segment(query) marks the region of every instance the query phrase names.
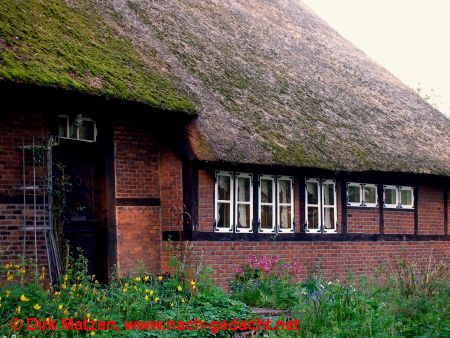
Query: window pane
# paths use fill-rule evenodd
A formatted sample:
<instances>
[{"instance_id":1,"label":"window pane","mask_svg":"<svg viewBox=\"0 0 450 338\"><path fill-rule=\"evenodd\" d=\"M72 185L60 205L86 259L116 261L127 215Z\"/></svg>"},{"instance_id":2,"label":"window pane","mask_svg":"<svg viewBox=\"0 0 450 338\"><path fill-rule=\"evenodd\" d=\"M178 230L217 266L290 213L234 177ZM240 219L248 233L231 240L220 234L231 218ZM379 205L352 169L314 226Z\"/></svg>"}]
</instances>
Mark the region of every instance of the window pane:
<instances>
[{"instance_id":1,"label":"window pane","mask_svg":"<svg viewBox=\"0 0 450 338\"><path fill-rule=\"evenodd\" d=\"M396 197L397 190L393 188L385 188L384 191L385 197L384 197L385 199L384 203L387 204L397 204L397 195Z\"/></svg>"},{"instance_id":2,"label":"window pane","mask_svg":"<svg viewBox=\"0 0 450 338\"><path fill-rule=\"evenodd\" d=\"M370 203L375 204L377 200L376 199L376 195L377 195L376 191L376 187L370 186L365 186L364 189L364 195L365 203Z\"/></svg>"},{"instance_id":3,"label":"window pane","mask_svg":"<svg viewBox=\"0 0 450 338\"><path fill-rule=\"evenodd\" d=\"M283 206L279 208L280 216L280 227L283 229L287 229L291 228L291 207L289 206Z\"/></svg>"},{"instance_id":4,"label":"window pane","mask_svg":"<svg viewBox=\"0 0 450 338\"><path fill-rule=\"evenodd\" d=\"M327 229L334 229L335 225L334 212L334 208L324 208L324 228Z\"/></svg>"},{"instance_id":5,"label":"window pane","mask_svg":"<svg viewBox=\"0 0 450 338\"><path fill-rule=\"evenodd\" d=\"M360 204L361 202L360 190L360 186L350 185L348 187L348 202L351 203L356 203Z\"/></svg>"},{"instance_id":6,"label":"window pane","mask_svg":"<svg viewBox=\"0 0 450 338\"><path fill-rule=\"evenodd\" d=\"M272 193L273 193L273 180L261 179L261 202L264 203L272 203L273 197Z\"/></svg>"},{"instance_id":7,"label":"window pane","mask_svg":"<svg viewBox=\"0 0 450 338\"><path fill-rule=\"evenodd\" d=\"M404 205L412 205L412 191L409 189L407 189L403 190L402 188L401 193L401 204Z\"/></svg>"},{"instance_id":8,"label":"window pane","mask_svg":"<svg viewBox=\"0 0 450 338\"><path fill-rule=\"evenodd\" d=\"M76 139L77 137L77 128L74 124L73 120L69 120L69 138L73 138Z\"/></svg>"},{"instance_id":9,"label":"window pane","mask_svg":"<svg viewBox=\"0 0 450 338\"><path fill-rule=\"evenodd\" d=\"M227 176L218 175L218 199L221 200L230 200L230 196L231 196L230 192L231 186L230 188L231 182L231 177Z\"/></svg>"},{"instance_id":10,"label":"window pane","mask_svg":"<svg viewBox=\"0 0 450 338\"><path fill-rule=\"evenodd\" d=\"M317 207L308 207L308 229L317 229L319 228L318 209Z\"/></svg>"},{"instance_id":11,"label":"window pane","mask_svg":"<svg viewBox=\"0 0 450 338\"><path fill-rule=\"evenodd\" d=\"M261 228L264 229L272 229L273 225L273 220L272 216L273 214L273 210L272 206L267 206L263 205L265 206L261 206Z\"/></svg>"},{"instance_id":12,"label":"window pane","mask_svg":"<svg viewBox=\"0 0 450 338\"><path fill-rule=\"evenodd\" d=\"M316 182L307 182L307 193L308 197L307 199L309 204L318 204L318 183Z\"/></svg>"},{"instance_id":13,"label":"window pane","mask_svg":"<svg viewBox=\"0 0 450 338\"><path fill-rule=\"evenodd\" d=\"M284 180L279 180L279 203L291 203L291 186L290 181Z\"/></svg>"},{"instance_id":14,"label":"window pane","mask_svg":"<svg viewBox=\"0 0 450 338\"><path fill-rule=\"evenodd\" d=\"M238 191L237 196L237 200L243 202L250 202L250 178L244 177L238 177L237 182L238 186L237 187Z\"/></svg>"},{"instance_id":15,"label":"window pane","mask_svg":"<svg viewBox=\"0 0 450 338\"><path fill-rule=\"evenodd\" d=\"M250 205L238 205L237 214L237 222L238 227L245 228L249 228L250 226Z\"/></svg>"},{"instance_id":16,"label":"window pane","mask_svg":"<svg viewBox=\"0 0 450 338\"><path fill-rule=\"evenodd\" d=\"M86 140L94 140L94 125L93 121L90 121L84 120L79 128L79 139Z\"/></svg>"},{"instance_id":17,"label":"window pane","mask_svg":"<svg viewBox=\"0 0 450 338\"><path fill-rule=\"evenodd\" d=\"M324 205L334 205L334 184L326 183L324 183L323 186L324 201Z\"/></svg>"},{"instance_id":18,"label":"window pane","mask_svg":"<svg viewBox=\"0 0 450 338\"><path fill-rule=\"evenodd\" d=\"M229 228L230 224L230 204L228 203L219 203L217 204L218 210L218 214L217 227L221 228L226 227L224 228Z\"/></svg>"}]
</instances>

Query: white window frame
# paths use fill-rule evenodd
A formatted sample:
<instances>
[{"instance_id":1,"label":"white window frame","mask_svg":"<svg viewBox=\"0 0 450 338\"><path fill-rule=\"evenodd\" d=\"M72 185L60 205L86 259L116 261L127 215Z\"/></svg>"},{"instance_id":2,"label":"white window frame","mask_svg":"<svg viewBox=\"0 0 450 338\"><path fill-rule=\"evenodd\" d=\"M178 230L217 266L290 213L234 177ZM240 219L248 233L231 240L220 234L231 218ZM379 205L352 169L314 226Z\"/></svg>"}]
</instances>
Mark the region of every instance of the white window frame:
<instances>
[{"instance_id":1,"label":"white window frame","mask_svg":"<svg viewBox=\"0 0 450 338\"><path fill-rule=\"evenodd\" d=\"M378 188L377 184L363 184L362 187L362 194L363 200L362 198L363 206L366 207L377 207L378 205ZM375 189L375 203L367 203L365 199L365 189L366 187L370 187Z\"/></svg>"},{"instance_id":2,"label":"white window frame","mask_svg":"<svg viewBox=\"0 0 450 338\"><path fill-rule=\"evenodd\" d=\"M273 233L275 232L276 220L276 176L274 175L259 175L259 179L258 184L259 185L258 200L258 229L259 233ZM272 228L270 229L265 229L261 228L261 214L262 208L261 208L264 204L264 206L271 205L272 207ZM264 180L271 180L272 182L272 203L261 202L261 180Z\"/></svg>"},{"instance_id":3,"label":"white window frame","mask_svg":"<svg viewBox=\"0 0 450 338\"><path fill-rule=\"evenodd\" d=\"M321 194L322 211L321 226L320 228L322 228L324 233L336 233L337 231L337 200L336 185L336 181L327 179L328 180L321 180L320 190ZM334 195L333 199L334 203L333 206L327 205L325 205L324 200L323 185L325 184L332 184L333 186L333 191ZM334 217L334 221L333 228L329 229L324 229L323 215L325 215L325 211L324 213L325 208L333 208Z\"/></svg>"},{"instance_id":4,"label":"white window frame","mask_svg":"<svg viewBox=\"0 0 450 338\"><path fill-rule=\"evenodd\" d=\"M312 178L307 178L305 181L305 216L306 232L313 233L318 233L322 232L322 231L321 198L322 195L321 190L321 183L320 179ZM308 218L308 207L314 207L318 209L318 228L316 229L309 229ZM309 204L308 201L308 183L312 182L310 183L316 183L318 187L318 197L317 204Z\"/></svg>"},{"instance_id":5,"label":"white window frame","mask_svg":"<svg viewBox=\"0 0 450 338\"><path fill-rule=\"evenodd\" d=\"M236 232L243 233L251 233L253 230L253 176L252 174L237 172L235 175L235 203L236 207L235 214L235 218L234 223L236 227ZM238 186L237 181L239 177L245 178L249 178L250 180L250 200L251 201L247 202L238 201ZM250 221L249 228L243 228L238 226L238 215L239 205L250 205Z\"/></svg>"},{"instance_id":6,"label":"white window frame","mask_svg":"<svg viewBox=\"0 0 450 338\"><path fill-rule=\"evenodd\" d=\"M398 208L399 206L399 191L398 186L392 185L384 185L383 188L383 204L384 208ZM396 203L394 204L386 204L385 202L386 198L385 197L385 193L386 189L392 189L396 191Z\"/></svg>"},{"instance_id":7,"label":"white window frame","mask_svg":"<svg viewBox=\"0 0 450 338\"><path fill-rule=\"evenodd\" d=\"M279 233L294 233L294 182L293 177L289 176L277 176L277 192L276 196L277 206L277 227ZM279 200L279 181L289 181L290 187L290 203L281 203ZM281 207L290 207L291 211L290 224L290 228L281 228L281 219L280 215L281 215L280 211Z\"/></svg>"},{"instance_id":8,"label":"white window frame","mask_svg":"<svg viewBox=\"0 0 450 338\"><path fill-rule=\"evenodd\" d=\"M76 138L70 137L69 138L70 124L70 120L74 120L76 118L65 114L61 114L57 116L60 119L66 119L65 136L62 136L58 135L60 138L74 140L93 143L94 142L96 142L97 136L97 132L96 121L91 118L85 117L83 116L81 117L82 121L86 121L94 123L93 124L93 139L91 140L85 139L81 139L79 135L79 129L80 128L76 127ZM59 125L58 123L58 127L59 129ZM59 135L59 130L58 133Z\"/></svg>"},{"instance_id":9,"label":"white window frame","mask_svg":"<svg viewBox=\"0 0 450 338\"><path fill-rule=\"evenodd\" d=\"M234 176L233 172L223 171L216 171L215 176L215 205L214 224L215 232L233 232L234 223L233 225L234 217ZM230 203L230 216L229 218L231 223L228 228L222 227L217 227L218 213L219 212L218 205L220 203ZM220 176L230 177L230 200L219 200L218 197L219 193L218 192L219 175Z\"/></svg>"},{"instance_id":10,"label":"white window frame","mask_svg":"<svg viewBox=\"0 0 450 338\"><path fill-rule=\"evenodd\" d=\"M363 186L361 183L349 182L347 184L347 205L350 206L356 206L361 207L359 206L364 206L364 201L363 196L364 198L363 191ZM359 203L355 202L350 202L349 199L349 187L358 187L359 189L360 202Z\"/></svg>"},{"instance_id":11,"label":"white window frame","mask_svg":"<svg viewBox=\"0 0 450 338\"><path fill-rule=\"evenodd\" d=\"M414 187L408 186L399 186L398 199L399 207L403 209L414 209ZM411 204L403 205L401 202L401 193L402 189L404 191L410 191L411 193Z\"/></svg>"}]
</instances>

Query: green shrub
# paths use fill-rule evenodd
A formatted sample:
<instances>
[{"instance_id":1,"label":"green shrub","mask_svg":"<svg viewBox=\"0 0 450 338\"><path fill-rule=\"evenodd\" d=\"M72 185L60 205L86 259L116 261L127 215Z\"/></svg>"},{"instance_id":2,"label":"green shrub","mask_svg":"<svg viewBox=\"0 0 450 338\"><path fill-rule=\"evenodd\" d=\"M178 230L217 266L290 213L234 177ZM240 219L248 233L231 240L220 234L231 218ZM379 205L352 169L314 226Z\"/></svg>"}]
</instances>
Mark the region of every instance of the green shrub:
<instances>
[{"instance_id":1,"label":"green shrub","mask_svg":"<svg viewBox=\"0 0 450 338\"><path fill-rule=\"evenodd\" d=\"M164 332L140 331L124 331L124 321L145 320L159 320L188 321L197 318L207 323L212 320L223 320L230 321L235 318L246 319L250 312L247 306L240 302L229 298L224 291L211 284L207 269L198 274L198 280L181 278L181 274L151 276L142 271L126 278L113 278L109 286L101 285L87 273L87 263L84 258L71 262L58 284L51 287L45 284L43 278L24 278L28 272L22 266L10 264L2 267L1 277L14 276L0 286L0 321L1 333L9 336L14 333L9 329L9 323L12 318L49 318L60 323L62 318L109 320L116 322L121 331L90 332L82 331L64 331L46 332L46 337L58 337L63 336L84 337L88 334L104 336L122 336L126 337L141 336L155 337L164 336ZM211 335L207 329L203 331L183 331L182 337L206 337ZM231 332L219 331L216 337L226 337ZM33 332L28 332L23 328L17 333L31 336ZM172 332L175 336L179 332Z\"/></svg>"},{"instance_id":2,"label":"green shrub","mask_svg":"<svg viewBox=\"0 0 450 338\"><path fill-rule=\"evenodd\" d=\"M286 265L275 256L270 258L264 257L258 258L255 256L250 256L246 265L236 270L235 278L230 282L230 289L232 298L237 299L251 306L268 307L278 309L287 309L292 307L298 303L299 295L298 281L300 272L299 266L295 263L291 263L290 265Z\"/></svg>"}]
</instances>

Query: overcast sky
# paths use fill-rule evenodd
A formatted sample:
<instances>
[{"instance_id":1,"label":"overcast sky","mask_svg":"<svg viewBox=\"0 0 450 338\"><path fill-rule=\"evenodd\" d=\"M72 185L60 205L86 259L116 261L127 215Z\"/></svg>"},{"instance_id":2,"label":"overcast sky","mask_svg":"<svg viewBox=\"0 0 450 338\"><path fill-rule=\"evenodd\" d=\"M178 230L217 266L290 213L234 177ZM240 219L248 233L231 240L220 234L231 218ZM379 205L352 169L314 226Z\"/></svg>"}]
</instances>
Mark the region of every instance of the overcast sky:
<instances>
[{"instance_id":1,"label":"overcast sky","mask_svg":"<svg viewBox=\"0 0 450 338\"><path fill-rule=\"evenodd\" d=\"M440 110L450 115L450 0L308 0L302 0L342 35L353 43L373 59L389 70L406 84L415 89L420 85L425 93L430 93L434 89L434 100Z\"/></svg>"}]
</instances>

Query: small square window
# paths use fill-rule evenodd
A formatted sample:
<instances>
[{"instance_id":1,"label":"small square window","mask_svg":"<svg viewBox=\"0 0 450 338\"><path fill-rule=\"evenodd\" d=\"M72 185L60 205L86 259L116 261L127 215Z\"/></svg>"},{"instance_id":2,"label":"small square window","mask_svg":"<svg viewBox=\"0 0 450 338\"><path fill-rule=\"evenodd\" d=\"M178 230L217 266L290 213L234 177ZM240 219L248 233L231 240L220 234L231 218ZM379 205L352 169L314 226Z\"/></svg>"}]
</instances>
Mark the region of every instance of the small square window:
<instances>
[{"instance_id":1,"label":"small square window","mask_svg":"<svg viewBox=\"0 0 450 338\"><path fill-rule=\"evenodd\" d=\"M402 208L406 208L410 209L414 207L414 191L412 187L400 187L400 207Z\"/></svg>"},{"instance_id":2,"label":"small square window","mask_svg":"<svg viewBox=\"0 0 450 338\"><path fill-rule=\"evenodd\" d=\"M387 208L397 208L398 206L398 190L396 186L384 186L384 207Z\"/></svg>"},{"instance_id":3,"label":"small square window","mask_svg":"<svg viewBox=\"0 0 450 338\"><path fill-rule=\"evenodd\" d=\"M73 139L83 141L94 142L96 141L97 133L96 122L90 118L84 117L80 114L78 114L74 117L66 115L58 115L58 133L59 137L64 138Z\"/></svg>"},{"instance_id":4,"label":"small square window","mask_svg":"<svg viewBox=\"0 0 450 338\"><path fill-rule=\"evenodd\" d=\"M369 207L375 207L378 205L377 200L377 186L372 184L364 184L363 194L364 196L364 206Z\"/></svg>"},{"instance_id":5,"label":"small square window","mask_svg":"<svg viewBox=\"0 0 450 338\"><path fill-rule=\"evenodd\" d=\"M348 204L350 206L361 206L362 204L361 184L357 183L349 183L347 184Z\"/></svg>"}]
</instances>

